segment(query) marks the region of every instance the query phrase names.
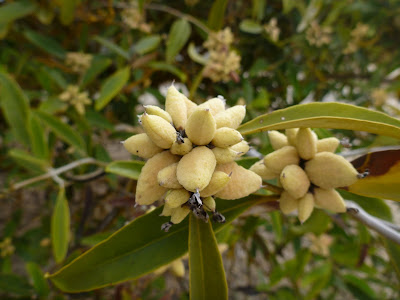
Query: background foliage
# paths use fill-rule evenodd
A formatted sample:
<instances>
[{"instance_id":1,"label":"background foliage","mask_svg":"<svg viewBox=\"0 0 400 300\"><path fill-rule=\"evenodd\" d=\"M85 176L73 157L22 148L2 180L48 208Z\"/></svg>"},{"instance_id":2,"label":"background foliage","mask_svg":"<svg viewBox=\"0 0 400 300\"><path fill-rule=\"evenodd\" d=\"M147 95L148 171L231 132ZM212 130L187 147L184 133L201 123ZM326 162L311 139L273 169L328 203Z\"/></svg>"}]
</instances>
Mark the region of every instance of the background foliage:
<instances>
[{"instance_id":1,"label":"background foliage","mask_svg":"<svg viewBox=\"0 0 400 300\"><path fill-rule=\"evenodd\" d=\"M399 1L324 0L182 1L18 1L0 1L0 251L0 297L21 298L34 295L39 298L65 299L67 295L48 283L42 275L47 272L52 273L129 221L145 213L143 207L132 208L135 182L143 164L138 161L132 162L118 142L139 131L137 116L143 111L142 104L163 104L166 88L172 80L198 104L211 96L224 95L228 105L247 104L247 121L261 114L301 103L339 101L384 112L395 117L399 117L400 57L397 39L400 33ZM316 298L399 299L400 248L343 215L333 216L318 210L301 226L295 217L284 216L272 206L264 206L218 231L217 243L228 245L223 257L231 298L312 299ZM150 274L132 281L73 296L77 298L156 299L188 298L188 279L180 273L168 271L162 275ZM319 129L319 137L334 136L348 139L353 150L399 144L397 139L357 131ZM377 199L343 194L360 204L370 213L380 218L398 223L398 205ZM251 142L262 154L272 151L266 133L251 135ZM214 47L209 33L230 28L232 39L227 38L223 48ZM48 174L36 182L23 182L42 174ZM71 166L69 172L61 172L60 167ZM240 162L247 167L252 163L249 159Z\"/></svg>"}]
</instances>

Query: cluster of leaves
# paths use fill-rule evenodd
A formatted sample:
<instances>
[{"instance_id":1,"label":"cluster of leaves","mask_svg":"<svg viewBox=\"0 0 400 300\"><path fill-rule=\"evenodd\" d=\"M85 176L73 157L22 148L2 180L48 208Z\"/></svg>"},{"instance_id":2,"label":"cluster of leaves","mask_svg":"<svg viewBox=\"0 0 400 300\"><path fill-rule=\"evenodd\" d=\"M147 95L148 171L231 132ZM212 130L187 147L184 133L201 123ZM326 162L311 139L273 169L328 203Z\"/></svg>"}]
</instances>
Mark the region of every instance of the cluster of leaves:
<instances>
[{"instance_id":1,"label":"cluster of leaves","mask_svg":"<svg viewBox=\"0 0 400 300\"><path fill-rule=\"evenodd\" d=\"M395 37L400 33L399 5L398 1L324 0L184 1L40 1L16 0L1 2L0 7L0 209L0 295L17 298L35 294L42 299L66 296L58 289L68 292L86 291L131 279L129 283L99 290L98 294L132 297L138 294L147 299L159 299L165 292L165 279L144 275L190 252L190 284L192 297L222 299L228 294L217 243L229 244L225 259L232 267L226 273L231 291L239 293L254 293L274 299L328 298L352 296L359 299L398 298L400 274L400 247L353 222L346 216L333 216L317 209L308 221L300 227L295 218L282 216L272 200L276 198L262 194L238 201L218 203L219 210L227 218L227 224L204 224L192 217L166 234L159 229L166 220L158 217L160 208L139 218L145 211L140 208L133 209L134 183L144 162L131 160L117 144L137 131L137 114L142 112L142 104L164 104L163 87L173 79L198 104L209 96L224 95L228 105L247 104L247 120L252 120L241 127L242 134L254 134L252 142L263 155L272 150L267 137L261 131L303 126L337 130L319 129L318 135L345 137L358 149L399 144L400 121L383 114L341 104L316 103L294 106L301 103L335 99L399 116L398 100L400 59ZM209 62L208 52L204 45L210 34L230 27L234 39L231 50L241 57L240 69L229 72L231 80L211 81L203 72ZM397 180L385 186L386 194L366 184L354 188L353 192L378 198L369 198L342 191L344 197L357 203L371 214L389 222L393 221L391 209L381 198L398 200L399 167L390 175ZM55 274L85 250L110 236L117 229L117 233ZM244 249L247 261L235 265L237 249ZM50 288L44 276L45 272L54 273L51 277L58 288ZM258 208L255 215L238 217L251 206ZM248 168L255 159L246 157L239 163ZM188 292L184 285L175 294L187 298ZM398 151L389 166L398 165ZM264 113L288 107L270 114Z\"/></svg>"}]
</instances>

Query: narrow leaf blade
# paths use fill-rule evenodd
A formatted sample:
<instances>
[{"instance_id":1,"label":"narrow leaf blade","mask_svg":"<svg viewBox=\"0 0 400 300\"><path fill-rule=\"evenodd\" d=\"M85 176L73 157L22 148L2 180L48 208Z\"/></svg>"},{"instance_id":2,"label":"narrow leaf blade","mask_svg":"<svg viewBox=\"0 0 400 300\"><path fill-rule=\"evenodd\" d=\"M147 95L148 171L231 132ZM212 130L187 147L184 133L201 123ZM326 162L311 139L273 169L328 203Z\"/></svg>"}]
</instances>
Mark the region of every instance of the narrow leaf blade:
<instances>
[{"instance_id":1,"label":"narrow leaf blade","mask_svg":"<svg viewBox=\"0 0 400 300\"><path fill-rule=\"evenodd\" d=\"M34 2L26 0L21 0L23 1L17 1L3 5L0 8L0 24L5 24L24 17L34 12L36 8L36 4Z\"/></svg>"},{"instance_id":2,"label":"narrow leaf blade","mask_svg":"<svg viewBox=\"0 0 400 300\"><path fill-rule=\"evenodd\" d=\"M26 268L29 275L32 280L34 289L39 296L45 298L49 293L49 287L44 275L39 266L39 265L33 262L29 262L26 264Z\"/></svg>"},{"instance_id":3,"label":"narrow leaf blade","mask_svg":"<svg viewBox=\"0 0 400 300\"><path fill-rule=\"evenodd\" d=\"M96 36L94 39L98 42L104 46L127 60L130 60L130 56L128 52L116 44L112 42L107 39L100 36Z\"/></svg>"},{"instance_id":4,"label":"narrow leaf blade","mask_svg":"<svg viewBox=\"0 0 400 300\"><path fill-rule=\"evenodd\" d=\"M171 28L168 39L167 43L166 56L166 61L169 63L173 62L175 57L180 51L186 43L190 36L191 32L191 27L188 21L184 19L181 19L174 22Z\"/></svg>"},{"instance_id":5,"label":"narrow leaf blade","mask_svg":"<svg viewBox=\"0 0 400 300\"><path fill-rule=\"evenodd\" d=\"M223 28L224 17L228 0L218 0L213 3L213 4L208 17L208 27L212 30L217 31Z\"/></svg>"},{"instance_id":6,"label":"narrow leaf blade","mask_svg":"<svg viewBox=\"0 0 400 300\"><path fill-rule=\"evenodd\" d=\"M69 209L68 202L65 195L65 190L61 189L58 194L52 216L51 223L51 238L54 258L57 263L61 262L65 257L67 253L70 236L70 214Z\"/></svg>"},{"instance_id":7,"label":"narrow leaf blade","mask_svg":"<svg viewBox=\"0 0 400 300\"><path fill-rule=\"evenodd\" d=\"M54 56L58 58L63 60L65 58L66 54L66 50L55 40L54 39L31 30L25 30L24 35L28 41L29 41L37 47Z\"/></svg>"},{"instance_id":8,"label":"narrow leaf blade","mask_svg":"<svg viewBox=\"0 0 400 300\"><path fill-rule=\"evenodd\" d=\"M140 161L115 161L109 164L108 164L106 168L106 172L111 173L122 176L137 180L140 174L141 170L144 165L144 162Z\"/></svg>"},{"instance_id":9,"label":"narrow leaf blade","mask_svg":"<svg viewBox=\"0 0 400 300\"><path fill-rule=\"evenodd\" d=\"M47 140L46 135L39 121L35 115L31 114L30 121L29 131L30 133L31 147L33 154L37 157L42 159L46 159L49 158L49 153Z\"/></svg>"}]
</instances>

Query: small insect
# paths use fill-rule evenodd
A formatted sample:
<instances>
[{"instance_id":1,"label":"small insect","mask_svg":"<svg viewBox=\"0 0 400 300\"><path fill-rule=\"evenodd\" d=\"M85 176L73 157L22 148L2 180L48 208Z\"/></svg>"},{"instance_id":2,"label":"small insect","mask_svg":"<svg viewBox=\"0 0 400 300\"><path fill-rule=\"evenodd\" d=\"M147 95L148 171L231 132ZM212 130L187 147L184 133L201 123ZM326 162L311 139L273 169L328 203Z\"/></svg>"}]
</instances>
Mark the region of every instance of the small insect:
<instances>
[{"instance_id":1,"label":"small insect","mask_svg":"<svg viewBox=\"0 0 400 300\"><path fill-rule=\"evenodd\" d=\"M225 218L222 214L217 211L214 211L213 214L213 221L220 223L225 223L226 219Z\"/></svg>"},{"instance_id":2,"label":"small insect","mask_svg":"<svg viewBox=\"0 0 400 300\"><path fill-rule=\"evenodd\" d=\"M366 170L362 173L360 173L356 176L360 179L362 179L366 177L370 174L369 169L364 169Z\"/></svg>"},{"instance_id":3,"label":"small insect","mask_svg":"<svg viewBox=\"0 0 400 300\"><path fill-rule=\"evenodd\" d=\"M161 230L162 230L166 232L168 232L171 227L172 227L173 223L170 221L168 222L167 222L163 224L162 223Z\"/></svg>"}]
</instances>

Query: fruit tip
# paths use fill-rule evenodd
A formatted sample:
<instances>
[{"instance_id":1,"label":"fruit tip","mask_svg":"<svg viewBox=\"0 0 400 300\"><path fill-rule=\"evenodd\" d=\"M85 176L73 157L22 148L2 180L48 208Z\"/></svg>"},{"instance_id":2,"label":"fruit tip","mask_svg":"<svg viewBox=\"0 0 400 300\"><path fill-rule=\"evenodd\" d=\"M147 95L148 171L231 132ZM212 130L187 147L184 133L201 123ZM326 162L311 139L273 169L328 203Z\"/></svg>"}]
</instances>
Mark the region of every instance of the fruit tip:
<instances>
[{"instance_id":1,"label":"fruit tip","mask_svg":"<svg viewBox=\"0 0 400 300\"><path fill-rule=\"evenodd\" d=\"M120 144L124 144L126 142L124 141L120 141Z\"/></svg>"}]
</instances>

